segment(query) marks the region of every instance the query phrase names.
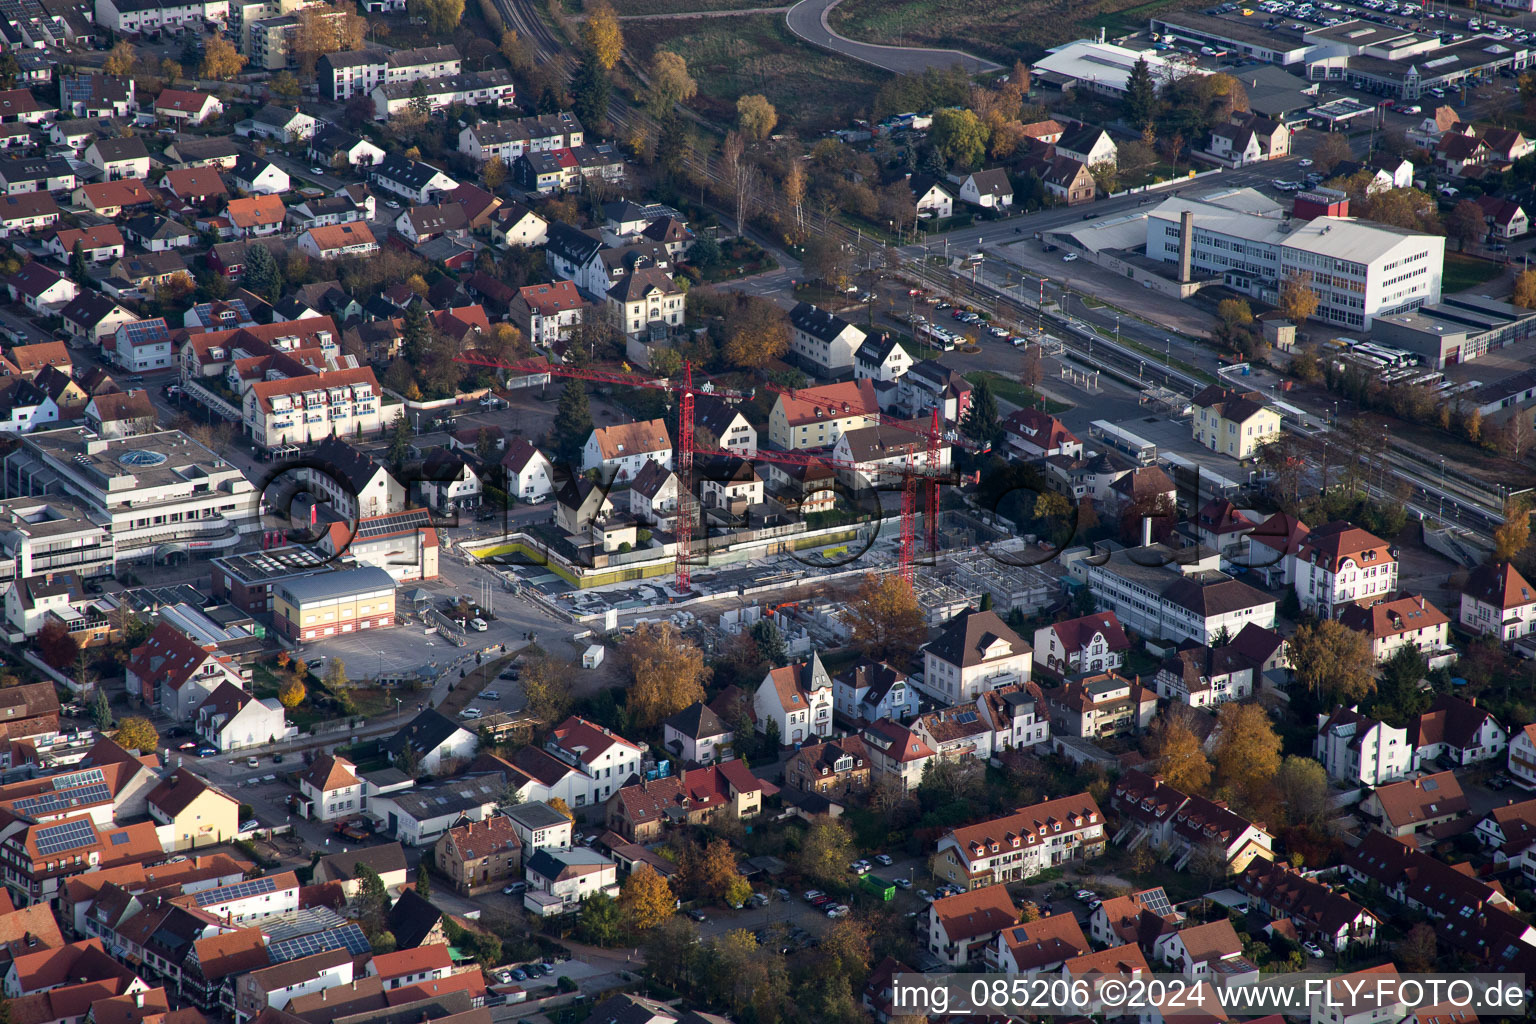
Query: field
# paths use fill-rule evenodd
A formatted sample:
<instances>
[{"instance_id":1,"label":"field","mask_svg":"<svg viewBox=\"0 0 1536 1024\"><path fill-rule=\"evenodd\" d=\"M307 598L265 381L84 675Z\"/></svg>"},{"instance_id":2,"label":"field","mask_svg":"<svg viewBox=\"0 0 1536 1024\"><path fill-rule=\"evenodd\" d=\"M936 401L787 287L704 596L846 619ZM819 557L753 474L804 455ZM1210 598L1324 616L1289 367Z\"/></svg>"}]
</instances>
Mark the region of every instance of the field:
<instances>
[{"instance_id":1,"label":"field","mask_svg":"<svg viewBox=\"0 0 1536 1024\"><path fill-rule=\"evenodd\" d=\"M1499 276L1504 271L1504 267L1494 262L1449 252L1445 256L1442 284L1442 291L1448 295L1480 285Z\"/></svg>"},{"instance_id":2,"label":"field","mask_svg":"<svg viewBox=\"0 0 1536 1024\"><path fill-rule=\"evenodd\" d=\"M1103 25L1111 29L1145 28L1147 16L1184 0L1098 0L1000 0L995 4L977 4L968 0L843 0L829 12L830 25L838 33L861 42L960 49L1011 66L1015 59L1034 60L1048 47L1088 35L1091 29Z\"/></svg>"},{"instance_id":3,"label":"field","mask_svg":"<svg viewBox=\"0 0 1536 1024\"><path fill-rule=\"evenodd\" d=\"M735 102L741 95L762 93L778 110L780 130L787 128L809 134L846 125L849 118L866 110L875 91L888 74L862 63L839 57L801 43L789 32L782 14L758 14L735 17L671 19L625 22L623 28L630 52L642 62L648 62L656 49L667 49L684 57L699 88L692 105L706 115L725 122L734 118Z\"/></svg>"}]
</instances>

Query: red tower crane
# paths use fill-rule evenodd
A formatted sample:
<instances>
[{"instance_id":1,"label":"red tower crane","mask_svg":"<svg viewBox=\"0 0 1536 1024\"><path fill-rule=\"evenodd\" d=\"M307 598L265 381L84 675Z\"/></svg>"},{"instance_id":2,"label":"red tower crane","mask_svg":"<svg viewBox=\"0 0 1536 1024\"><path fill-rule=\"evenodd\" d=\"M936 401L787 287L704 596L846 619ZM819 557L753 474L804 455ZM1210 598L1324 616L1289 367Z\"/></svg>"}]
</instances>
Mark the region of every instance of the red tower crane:
<instances>
[{"instance_id":1,"label":"red tower crane","mask_svg":"<svg viewBox=\"0 0 1536 1024\"><path fill-rule=\"evenodd\" d=\"M691 364L684 364L681 380L598 368L556 365L541 359L510 362L481 355L471 350L456 358L458 362L503 370L513 374L534 375L542 374L666 391L679 394L679 435L677 447L678 503L679 530L676 535L676 576L678 589L685 592L691 588L691 549L696 517L691 487L694 449L694 398L696 394L708 394L731 399L750 399L753 393L719 387L707 381L697 386L693 384Z\"/></svg>"}]
</instances>

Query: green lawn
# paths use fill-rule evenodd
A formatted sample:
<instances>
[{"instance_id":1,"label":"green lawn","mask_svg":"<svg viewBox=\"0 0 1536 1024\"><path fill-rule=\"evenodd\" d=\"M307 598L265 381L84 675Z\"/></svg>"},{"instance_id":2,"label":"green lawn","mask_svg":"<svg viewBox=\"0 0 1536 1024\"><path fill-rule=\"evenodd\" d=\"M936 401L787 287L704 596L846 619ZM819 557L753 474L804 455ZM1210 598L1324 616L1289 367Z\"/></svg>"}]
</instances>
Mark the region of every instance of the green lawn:
<instances>
[{"instance_id":1,"label":"green lawn","mask_svg":"<svg viewBox=\"0 0 1536 1024\"><path fill-rule=\"evenodd\" d=\"M1487 282L1503 273L1504 267L1497 263L1457 253L1447 253L1445 257L1441 292L1449 294L1465 290Z\"/></svg>"},{"instance_id":2,"label":"green lawn","mask_svg":"<svg viewBox=\"0 0 1536 1024\"><path fill-rule=\"evenodd\" d=\"M1009 378L992 371L970 371L963 376L974 385L985 379L995 396L1016 406L1040 409L1048 413L1056 414L1069 410L1070 406L1044 398L1040 394Z\"/></svg>"}]
</instances>

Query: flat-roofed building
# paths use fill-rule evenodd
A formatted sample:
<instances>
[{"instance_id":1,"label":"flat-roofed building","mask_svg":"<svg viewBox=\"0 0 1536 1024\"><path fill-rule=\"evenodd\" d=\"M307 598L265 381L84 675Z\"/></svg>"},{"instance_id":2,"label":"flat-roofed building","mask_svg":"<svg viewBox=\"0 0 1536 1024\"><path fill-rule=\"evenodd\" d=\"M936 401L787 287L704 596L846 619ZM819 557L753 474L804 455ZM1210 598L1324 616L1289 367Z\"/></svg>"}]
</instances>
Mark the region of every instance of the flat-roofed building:
<instances>
[{"instance_id":1,"label":"flat-roofed building","mask_svg":"<svg viewBox=\"0 0 1536 1024\"><path fill-rule=\"evenodd\" d=\"M273 586L273 609L274 625L280 635L292 640L306 641L372 628L387 628L395 625L395 581L386 571L373 565L291 578Z\"/></svg>"}]
</instances>

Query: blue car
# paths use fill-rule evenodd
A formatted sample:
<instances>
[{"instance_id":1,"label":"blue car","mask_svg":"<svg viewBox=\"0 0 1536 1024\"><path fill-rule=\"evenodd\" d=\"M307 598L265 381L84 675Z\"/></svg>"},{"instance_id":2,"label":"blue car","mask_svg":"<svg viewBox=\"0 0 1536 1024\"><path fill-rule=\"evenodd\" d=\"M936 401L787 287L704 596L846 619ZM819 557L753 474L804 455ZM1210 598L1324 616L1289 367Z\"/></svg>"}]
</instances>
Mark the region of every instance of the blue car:
<instances>
[{"instance_id":1,"label":"blue car","mask_svg":"<svg viewBox=\"0 0 1536 1024\"><path fill-rule=\"evenodd\" d=\"M528 980L528 975L523 969L519 968L520 969L514 969L511 973L515 981L523 981Z\"/></svg>"}]
</instances>

